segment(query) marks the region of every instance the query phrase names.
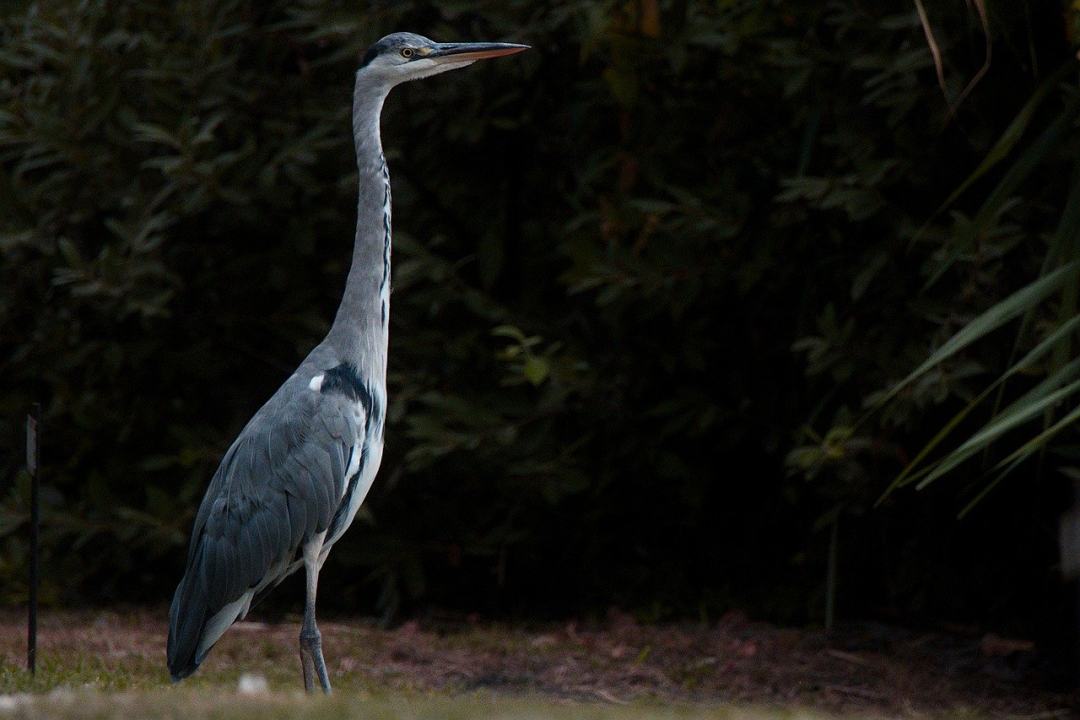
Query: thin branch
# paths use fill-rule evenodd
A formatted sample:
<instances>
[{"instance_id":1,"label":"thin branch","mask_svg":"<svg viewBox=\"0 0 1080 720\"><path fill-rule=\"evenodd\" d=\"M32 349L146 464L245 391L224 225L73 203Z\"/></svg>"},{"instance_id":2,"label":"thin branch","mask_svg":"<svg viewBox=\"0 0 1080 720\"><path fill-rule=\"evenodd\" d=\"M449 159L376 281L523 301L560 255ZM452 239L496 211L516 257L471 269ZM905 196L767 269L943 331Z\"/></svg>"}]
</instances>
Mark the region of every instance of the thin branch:
<instances>
[{"instance_id":1,"label":"thin branch","mask_svg":"<svg viewBox=\"0 0 1080 720\"><path fill-rule=\"evenodd\" d=\"M992 58L992 39L989 26L988 17L985 5L985 0L972 0L979 16L985 38L985 56L983 65L960 94L955 103L949 109L949 120L954 115L956 110L968 95L987 73L990 67Z\"/></svg>"},{"instance_id":2,"label":"thin branch","mask_svg":"<svg viewBox=\"0 0 1080 720\"><path fill-rule=\"evenodd\" d=\"M940 49L936 41L924 6L922 0L914 0L919 17L934 63L937 75L938 82L947 103L949 101L944 75L944 71Z\"/></svg>"},{"instance_id":3,"label":"thin branch","mask_svg":"<svg viewBox=\"0 0 1080 720\"><path fill-rule=\"evenodd\" d=\"M949 107L946 118L946 123L952 120L961 104L989 71L992 59L992 40L985 0L965 0L969 9L973 7L978 14L984 35L985 47L985 54L984 61L978 72L974 75L954 102L949 100L944 74L944 68L940 48L937 43L924 5L922 0L914 0L917 11L935 67L938 83Z\"/></svg>"}]
</instances>

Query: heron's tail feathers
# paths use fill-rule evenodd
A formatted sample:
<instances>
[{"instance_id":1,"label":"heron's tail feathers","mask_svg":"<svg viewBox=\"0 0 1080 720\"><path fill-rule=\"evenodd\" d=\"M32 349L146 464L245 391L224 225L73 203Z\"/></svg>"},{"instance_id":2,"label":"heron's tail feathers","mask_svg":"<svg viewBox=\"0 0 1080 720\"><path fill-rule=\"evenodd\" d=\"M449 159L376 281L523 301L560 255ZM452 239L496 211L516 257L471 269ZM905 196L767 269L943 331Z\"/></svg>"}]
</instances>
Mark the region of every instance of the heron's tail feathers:
<instances>
[{"instance_id":1,"label":"heron's tail feathers","mask_svg":"<svg viewBox=\"0 0 1080 720\"><path fill-rule=\"evenodd\" d=\"M198 652L209 611L207 597L200 572L190 569L181 580L175 592L170 609L169 630L167 645L167 663L171 678L175 682L187 677L195 671L203 659Z\"/></svg>"},{"instance_id":2,"label":"heron's tail feathers","mask_svg":"<svg viewBox=\"0 0 1080 720\"><path fill-rule=\"evenodd\" d=\"M178 681L192 674L202 662L214 645L231 625L248 612L256 588L231 588L227 585L208 586L203 564L207 560L205 543L200 543L185 574L177 588L170 610L170 624L167 648L167 663L173 682Z\"/></svg>"}]
</instances>

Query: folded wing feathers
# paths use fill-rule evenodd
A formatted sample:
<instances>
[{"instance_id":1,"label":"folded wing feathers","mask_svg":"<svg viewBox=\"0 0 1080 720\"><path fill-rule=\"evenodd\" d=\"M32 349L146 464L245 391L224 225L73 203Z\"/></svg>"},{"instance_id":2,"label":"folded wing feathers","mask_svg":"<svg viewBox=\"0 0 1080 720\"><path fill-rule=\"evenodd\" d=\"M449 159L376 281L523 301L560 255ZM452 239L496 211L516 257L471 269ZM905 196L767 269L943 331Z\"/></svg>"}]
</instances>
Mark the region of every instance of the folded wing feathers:
<instances>
[{"instance_id":1,"label":"folded wing feathers","mask_svg":"<svg viewBox=\"0 0 1080 720\"><path fill-rule=\"evenodd\" d=\"M185 575L177 588L170 611L168 662L173 679L185 677L195 670L201 658L195 656L208 618L252 588L272 586L284 577L299 546L311 536L327 529L338 509L346 483L345 470L358 432L352 409L342 397L302 393L289 402L282 402L282 413L267 412L274 399L249 424L226 454L210 485L195 522Z\"/></svg>"}]
</instances>

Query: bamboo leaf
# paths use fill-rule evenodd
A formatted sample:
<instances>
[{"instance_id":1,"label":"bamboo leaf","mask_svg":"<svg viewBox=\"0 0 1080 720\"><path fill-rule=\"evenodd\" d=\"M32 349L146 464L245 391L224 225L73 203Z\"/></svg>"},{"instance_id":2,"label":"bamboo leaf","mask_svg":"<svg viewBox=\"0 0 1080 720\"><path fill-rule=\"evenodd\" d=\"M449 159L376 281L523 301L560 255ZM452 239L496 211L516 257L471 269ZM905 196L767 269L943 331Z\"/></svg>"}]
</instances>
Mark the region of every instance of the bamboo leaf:
<instances>
[{"instance_id":1,"label":"bamboo leaf","mask_svg":"<svg viewBox=\"0 0 1080 720\"><path fill-rule=\"evenodd\" d=\"M1010 463L1014 466L1042 448L1049 440L1075 422L1080 418L1080 407L1077 407L1058 421L1033 438L1029 440L997 464L994 469L999 469Z\"/></svg>"},{"instance_id":2,"label":"bamboo leaf","mask_svg":"<svg viewBox=\"0 0 1080 720\"><path fill-rule=\"evenodd\" d=\"M895 489L902 486L920 464L970 413L977 406L1010 378L1019 372L1028 368L1050 351L1059 345L1061 341L1080 326L1080 314L1060 325L1020 360L1013 365L981 393L951 418L919 452L889 486L874 505L878 505Z\"/></svg>"},{"instance_id":3,"label":"bamboo leaf","mask_svg":"<svg viewBox=\"0 0 1080 720\"><path fill-rule=\"evenodd\" d=\"M1055 271L1022 288L982 313L949 339L925 361L878 400L877 404L882 404L891 399L911 382L930 369L959 352L972 343L1018 316L1062 287L1078 269L1078 261L1074 260Z\"/></svg>"},{"instance_id":4,"label":"bamboo leaf","mask_svg":"<svg viewBox=\"0 0 1080 720\"><path fill-rule=\"evenodd\" d=\"M957 517L962 520L965 517L986 497L1018 466L1027 458L1020 458L1005 468L974 497L960 512Z\"/></svg>"},{"instance_id":5,"label":"bamboo leaf","mask_svg":"<svg viewBox=\"0 0 1080 720\"><path fill-rule=\"evenodd\" d=\"M1068 105L1043 132L1035 142L1011 165L997 185L986 198L972 222L967 232L974 237L983 234L996 218L1002 214L1002 208L1021 184L1046 158L1052 152L1061 148L1064 138L1071 128L1078 108L1080 108L1080 94L1071 100ZM923 286L924 291L934 285L955 261L958 255L954 252L950 258L941 264Z\"/></svg>"},{"instance_id":6,"label":"bamboo leaf","mask_svg":"<svg viewBox=\"0 0 1080 720\"><path fill-rule=\"evenodd\" d=\"M1044 259L1040 275L1045 275L1049 268L1056 266L1061 259L1080 259L1080 248L1077 243L1080 239L1080 164L1074 169L1074 177L1070 191L1066 201L1065 209L1050 241L1048 250ZM1034 321L1036 308L1032 307L1023 315L1010 356L1015 357L1022 339ZM1078 280L1074 278L1064 288L1065 299L1059 312L1059 317L1070 317L1076 314L1067 312L1068 297L1076 286ZM1004 398L1005 384L1001 384L995 399L991 415L997 415ZM1067 341L1061 344L1067 347L1072 344ZM1060 358L1055 362L1059 367L1062 363Z\"/></svg>"},{"instance_id":7,"label":"bamboo leaf","mask_svg":"<svg viewBox=\"0 0 1080 720\"><path fill-rule=\"evenodd\" d=\"M939 214L954 203L968 188L1005 158L1006 158L1024 134L1033 116L1046 97L1075 67L1075 61L1070 59L1042 83L1005 130L975 170L950 195L935 214Z\"/></svg>"},{"instance_id":8,"label":"bamboo leaf","mask_svg":"<svg viewBox=\"0 0 1080 720\"><path fill-rule=\"evenodd\" d=\"M1080 389L1080 381L1074 381L1066 386L1037 400L1033 401L1027 396L1013 404L1003 415L987 425L941 461L915 486L921 490L987 446L1006 432L1037 417L1044 411Z\"/></svg>"}]
</instances>

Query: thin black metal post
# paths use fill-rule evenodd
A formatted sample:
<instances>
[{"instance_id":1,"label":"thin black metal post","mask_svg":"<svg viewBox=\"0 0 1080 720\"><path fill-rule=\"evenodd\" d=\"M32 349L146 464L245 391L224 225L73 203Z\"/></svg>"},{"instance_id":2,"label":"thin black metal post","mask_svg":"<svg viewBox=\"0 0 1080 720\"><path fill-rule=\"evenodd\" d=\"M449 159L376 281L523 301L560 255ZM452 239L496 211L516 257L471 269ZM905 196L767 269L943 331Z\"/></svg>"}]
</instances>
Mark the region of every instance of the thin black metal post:
<instances>
[{"instance_id":1,"label":"thin black metal post","mask_svg":"<svg viewBox=\"0 0 1080 720\"><path fill-rule=\"evenodd\" d=\"M27 467L30 477L31 486L30 509L30 552L28 625L27 634L27 666L31 674L36 674L37 621L39 572L39 499L41 410L40 403L35 403L32 412L27 418Z\"/></svg>"}]
</instances>

